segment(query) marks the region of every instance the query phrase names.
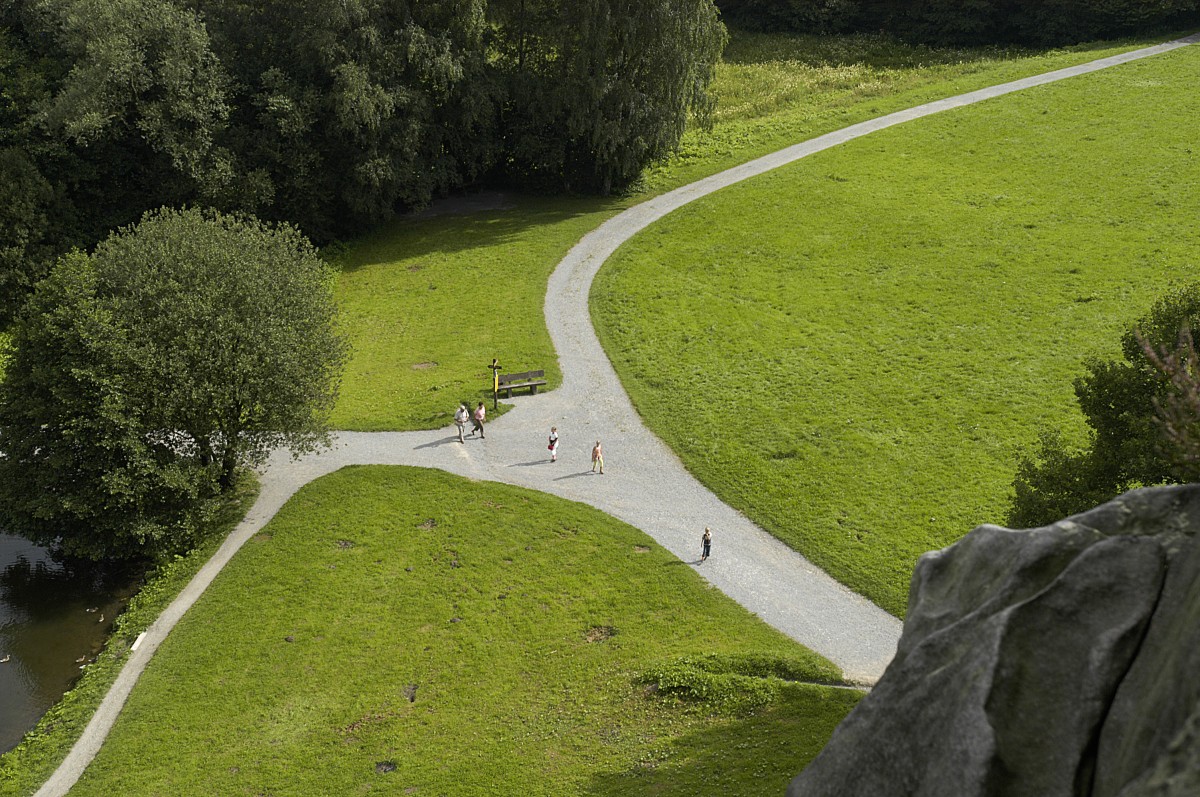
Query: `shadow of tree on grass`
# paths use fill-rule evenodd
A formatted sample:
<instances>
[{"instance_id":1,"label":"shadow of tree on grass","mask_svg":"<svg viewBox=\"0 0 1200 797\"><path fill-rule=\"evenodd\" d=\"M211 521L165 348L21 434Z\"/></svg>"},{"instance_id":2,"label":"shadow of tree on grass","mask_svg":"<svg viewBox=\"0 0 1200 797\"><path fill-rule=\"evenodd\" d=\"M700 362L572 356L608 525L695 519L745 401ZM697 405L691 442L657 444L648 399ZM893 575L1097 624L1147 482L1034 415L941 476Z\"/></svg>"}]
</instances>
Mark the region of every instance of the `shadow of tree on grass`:
<instances>
[{"instance_id":1,"label":"shadow of tree on grass","mask_svg":"<svg viewBox=\"0 0 1200 797\"><path fill-rule=\"evenodd\" d=\"M658 749L638 765L626 771L595 775L585 793L597 797L635 797L643 794L658 797L692 797L706 793L723 797L762 797L766 795L783 795L790 780L815 757L828 741L836 727L862 696L857 691L794 683L784 688L774 702L747 717L716 719L702 729L671 739L663 739Z\"/></svg>"}]
</instances>

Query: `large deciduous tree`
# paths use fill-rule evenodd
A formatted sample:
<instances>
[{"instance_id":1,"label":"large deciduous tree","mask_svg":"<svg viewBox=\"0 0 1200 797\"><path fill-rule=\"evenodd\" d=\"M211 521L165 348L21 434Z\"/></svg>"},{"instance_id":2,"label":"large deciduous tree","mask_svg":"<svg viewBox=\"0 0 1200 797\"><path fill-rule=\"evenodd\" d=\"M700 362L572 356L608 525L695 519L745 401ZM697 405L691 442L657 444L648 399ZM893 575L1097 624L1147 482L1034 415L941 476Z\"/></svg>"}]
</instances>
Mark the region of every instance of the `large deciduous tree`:
<instances>
[{"instance_id":1,"label":"large deciduous tree","mask_svg":"<svg viewBox=\"0 0 1200 797\"><path fill-rule=\"evenodd\" d=\"M5 527L70 554L95 558L165 555L191 546L199 523L240 466L261 462L269 450L280 445L301 453L325 441L325 420L334 402L347 350L336 324L330 273L304 237L291 226L269 227L253 219L192 211L161 210L110 236L89 255L76 252L60 260L36 291L14 325L11 354L0 389L0 517Z\"/></svg>"},{"instance_id":2,"label":"large deciduous tree","mask_svg":"<svg viewBox=\"0 0 1200 797\"><path fill-rule=\"evenodd\" d=\"M709 82L727 37L712 0L494 0L488 7L495 24L496 65L505 90L500 123L504 163L509 175L532 184L606 193L630 183L650 161L667 156L679 142L690 113L702 117L710 110Z\"/></svg>"},{"instance_id":3,"label":"large deciduous tree","mask_svg":"<svg viewBox=\"0 0 1200 797\"><path fill-rule=\"evenodd\" d=\"M399 208L425 205L431 197L474 179L490 165L495 148L493 87L486 76L484 0L191 0L207 21L215 50L236 81L227 141L237 156L238 170L248 176L241 207L300 224L306 233L321 239L350 232L391 215Z\"/></svg>"}]
</instances>

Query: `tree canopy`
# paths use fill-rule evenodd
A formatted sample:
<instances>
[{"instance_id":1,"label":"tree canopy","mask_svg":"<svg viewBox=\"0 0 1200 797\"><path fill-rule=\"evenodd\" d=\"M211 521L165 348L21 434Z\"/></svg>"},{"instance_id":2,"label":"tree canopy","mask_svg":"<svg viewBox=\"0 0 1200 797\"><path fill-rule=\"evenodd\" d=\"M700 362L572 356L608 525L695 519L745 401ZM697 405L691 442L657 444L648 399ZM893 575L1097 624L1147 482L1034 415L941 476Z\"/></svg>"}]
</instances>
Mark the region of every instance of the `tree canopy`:
<instances>
[{"instance_id":1,"label":"tree canopy","mask_svg":"<svg viewBox=\"0 0 1200 797\"><path fill-rule=\"evenodd\" d=\"M732 22L752 28L818 33L885 30L916 41L940 44L1020 43L1042 46L1067 44L1132 34L1166 26L1185 27L1196 23L1198 0L1003 0L808 0L716 0L724 16Z\"/></svg>"},{"instance_id":2,"label":"tree canopy","mask_svg":"<svg viewBox=\"0 0 1200 797\"><path fill-rule=\"evenodd\" d=\"M687 118L708 108L707 87L726 36L711 0L136 0L10 0L0 4L0 284L0 326L57 256L74 246L87 248L152 207L196 204L295 224L317 242L345 236L452 189L487 180L534 185L543 190L610 191L627 184L650 162L675 148Z\"/></svg>"},{"instance_id":3,"label":"tree canopy","mask_svg":"<svg viewBox=\"0 0 1200 797\"><path fill-rule=\"evenodd\" d=\"M188 548L201 519L239 466L258 463L276 445L307 452L325 441L325 421L336 397L347 346L337 331L330 273L306 239L290 226L268 226L252 219L190 210L148 213L138 225L115 232L88 255L76 252L62 258L39 286L14 325L10 357L0 387L0 506L8 529L73 555L92 557L160 556Z\"/></svg>"}]
</instances>

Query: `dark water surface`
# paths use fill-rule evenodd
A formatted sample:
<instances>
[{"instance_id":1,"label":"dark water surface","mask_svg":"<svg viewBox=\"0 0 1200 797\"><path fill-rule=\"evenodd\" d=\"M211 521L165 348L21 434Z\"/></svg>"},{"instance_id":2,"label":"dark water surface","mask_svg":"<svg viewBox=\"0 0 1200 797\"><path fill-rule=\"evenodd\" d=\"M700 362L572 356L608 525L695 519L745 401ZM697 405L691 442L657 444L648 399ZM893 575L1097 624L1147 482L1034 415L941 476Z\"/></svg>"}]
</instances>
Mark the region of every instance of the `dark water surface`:
<instances>
[{"instance_id":1,"label":"dark water surface","mask_svg":"<svg viewBox=\"0 0 1200 797\"><path fill-rule=\"evenodd\" d=\"M116 617L138 586L138 571L129 567L55 561L47 550L20 538L0 533L0 660L8 660L0 665L0 753L10 750L64 694L81 674L81 667L94 659L103 645Z\"/></svg>"}]
</instances>

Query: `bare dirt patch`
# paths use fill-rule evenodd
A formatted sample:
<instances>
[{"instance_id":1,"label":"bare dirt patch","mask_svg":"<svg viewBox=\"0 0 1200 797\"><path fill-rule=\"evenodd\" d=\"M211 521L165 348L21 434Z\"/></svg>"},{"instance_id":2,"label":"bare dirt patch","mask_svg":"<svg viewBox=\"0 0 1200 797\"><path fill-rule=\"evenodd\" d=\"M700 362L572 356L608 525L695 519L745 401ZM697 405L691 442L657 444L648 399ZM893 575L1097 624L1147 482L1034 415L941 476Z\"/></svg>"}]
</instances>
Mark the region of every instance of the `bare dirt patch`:
<instances>
[{"instance_id":1,"label":"bare dirt patch","mask_svg":"<svg viewBox=\"0 0 1200 797\"><path fill-rule=\"evenodd\" d=\"M616 628L609 626L594 626L587 631L585 635L585 640L590 643L594 643L606 641L614 636L618 633Z\"/></svg>"},{"instance_id":2,"label":"bare dirt patch","mask_svg":"<svg viewBox=\"0 0 1200 797\"><path fill-rule=\"evenodd\" d=\"M410 366L411 370L426 370L432 368L437 367L438 363L431 361L426 362L416 363Z\"/></svg>"}]
</instances>

